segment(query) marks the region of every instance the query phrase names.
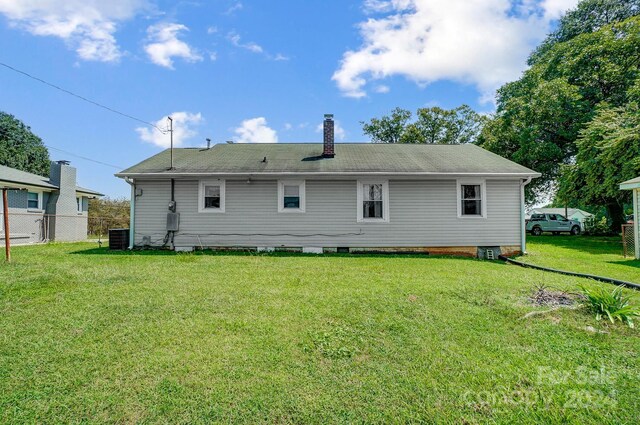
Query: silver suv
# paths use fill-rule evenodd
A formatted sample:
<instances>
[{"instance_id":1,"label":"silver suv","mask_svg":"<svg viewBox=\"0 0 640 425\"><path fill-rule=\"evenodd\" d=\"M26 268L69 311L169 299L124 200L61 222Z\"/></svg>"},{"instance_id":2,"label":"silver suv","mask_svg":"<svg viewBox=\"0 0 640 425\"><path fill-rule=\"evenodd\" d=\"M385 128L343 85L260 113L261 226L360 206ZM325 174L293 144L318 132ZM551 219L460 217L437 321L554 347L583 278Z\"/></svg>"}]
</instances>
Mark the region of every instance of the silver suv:
<instances>
[{"instance_id":1,"label":"silver suv","mask_svg":"<svg viewBox=\"0 0 640 425\"><path fill-rule=\"evenodd\" d=\"M525 229L533 235L538 236L545 232L550 232L554 234L558 234L561 232L567 232L573 235L579 235L581 231L581 226L579 221L566 219L564 216L557 214L533 214L527 224Z\"/></svg>"}]
</instances>

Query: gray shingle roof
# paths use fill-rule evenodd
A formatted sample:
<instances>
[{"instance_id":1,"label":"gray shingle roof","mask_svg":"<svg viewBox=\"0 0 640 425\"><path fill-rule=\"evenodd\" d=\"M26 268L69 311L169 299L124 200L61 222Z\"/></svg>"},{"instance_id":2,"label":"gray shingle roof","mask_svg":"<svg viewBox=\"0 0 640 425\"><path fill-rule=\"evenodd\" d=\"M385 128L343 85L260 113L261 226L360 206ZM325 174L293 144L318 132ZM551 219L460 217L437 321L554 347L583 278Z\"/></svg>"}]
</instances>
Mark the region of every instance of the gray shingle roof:
<instances>
[{"instance_id":1,"label":"gray shingle roof","mask_svg":"<svg viewBox=\"0 0 640 425\"><path fill-rule=\"evenodd\" d=\"M49 177L45 177L12 168L6 166L0 165L0 185L4 183L33 186L51 189L57 189L57 187L49 182Z\"/></svg>"},{"instance_id":2,"label":"gray shingle roof","mask_svg":"<svg viewBox=\"0 0 640 425\"><path fill-rule=\"evenodd\" d=\"M58 186L51 184L49 177L45 177L12 168L6 166L0 165L0 187L7 186L17 188L22 188L21 186L35 187L52 190L57 190ZM96 191L78 186L76 186L76 191L86 194L100 196L104 196L104 195Z\"/></svg>"},{"instance_id":3,"label":"gray shingle roof","mask_svg":"<svg viewBox=\"0 0 640 425\"><path fill-rule=\"evenodd\" d=\"M326 159L321 157L323 145L318 143L280 143L276 144L223 144L215 145L211 149L185 148L174 149L174 170L170 171L170 151L166 150L116 174L120 177L150 174L157 175L194 174L346 174L368 173L385 174L499 174L533 176L540 176L536 172L499 156L474 145L443 145L340 143L335 144L335 158Z\"/></svg>"}]
</instances>

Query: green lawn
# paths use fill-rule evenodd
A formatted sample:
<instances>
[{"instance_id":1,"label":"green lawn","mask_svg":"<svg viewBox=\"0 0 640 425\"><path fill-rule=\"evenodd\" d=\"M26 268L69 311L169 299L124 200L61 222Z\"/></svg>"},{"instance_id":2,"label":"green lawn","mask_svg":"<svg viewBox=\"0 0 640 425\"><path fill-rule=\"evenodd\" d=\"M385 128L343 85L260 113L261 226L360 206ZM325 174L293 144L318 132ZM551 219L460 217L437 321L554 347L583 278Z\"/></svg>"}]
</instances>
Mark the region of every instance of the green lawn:
<instances>
[{"instance_id":1,"label":"green lawn","mask_svg":"<svg viewBox=\"0 0 640 425\"><path fill-rule=\"evenodd\" d=\"M551 236L529 236L527 242L528 255L518 258L522 261L537 265L559 269L609 277L640 284L640 260L633 259L633 253L627 258L623 257L623 250L621 237L561 236Z\"/></svg>"},{"instance_id":2,"label":"green lawn","mask_svg":"<svg viewBox=\"0 0 640 425\"><path fill-rule=\"evenodd\" d=\"M640 410L640 331L596 321L583 309L562 309L526 318L522 317L535 310L526 300L534 285L543 284L574 291L578 285L596 286L595 282L493 262L443 257L337 256L140 253L113 253L89 243L15 247L13 264L0 264L0 423L112 422L179 423L411 423L637 423ZM547 239L540 239L531 248L534 253ZM553 249L565 249L556 237Z\"/></svg>"}]
</instances>

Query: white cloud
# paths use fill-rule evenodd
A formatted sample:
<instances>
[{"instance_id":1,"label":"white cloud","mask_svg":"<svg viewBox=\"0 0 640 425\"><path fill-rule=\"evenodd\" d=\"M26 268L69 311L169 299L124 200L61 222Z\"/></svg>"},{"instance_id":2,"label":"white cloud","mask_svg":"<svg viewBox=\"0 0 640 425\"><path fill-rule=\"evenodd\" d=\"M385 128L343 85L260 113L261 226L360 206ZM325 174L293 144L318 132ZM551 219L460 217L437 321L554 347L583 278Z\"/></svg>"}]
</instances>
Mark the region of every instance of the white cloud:
<instances>
[{"instance_id":1,"label":"white cloud","mask_svg":"<svg viewBox=\"0 0 640 425\"><path fill-rule=\"evenodd\" d=\"M249 42L243 43L241 39L240 35L233 31L227 34L227 38L234 46L248 50L254 53L263 53L264 49L261 46L254 42Z\"/></svg>"},{"instance_id":2,"label":"white cloud","mask_svg":"<svg viewBox=\"0 0 640 425\"><path fill-rule=\"evenodd\" d=\"M214 26L211 26L207 28L207 34L214 34L218 32L218 28Z\"/></svg>"},{"instance_id":3,"label":"white cloud","mask_svg":"<svg viewBox=\"0 0 640 425\"><path fill-rule=\"evenodd\" d=\"M276 131L269 127L265 118L263 117L258 117L256 118L249 119L242 121L240 126L235 129L235 133L237 134L239 143L278 143L278 137Z\"/></svg>"},{"instance_id":4,"label":"white cloud","mask_svg":"<svg viewBox=\"0 0 640 425\"><path fill-rule=\"evenodd\" d=\"M201 113L193 113L183 111L179 112L174 112L169 115L173 120L173 133L174 147L183 146L187 140L195 136L197 132L194 128L203 121ZM162 148L166 148L170 147L170 135L167 131L165 134L154 128L148 127L140 127L135 129L141 139L146 142L153 144ZM169 124L167 118L163 117L154 123L157 127L164 129L169 129Z\"/></svg>"},{"instance_id":5,"label":"white cloud","mask_svg":"<svg viewBox=\"0 0 640 425\"><path fill-rule=\"evenodd\" d=\"M243 42L241 37L236 31L232 31L227 34L226 38L229 42L236 47L244 49L254 53L263 55L267 59L275 61L288 61L290 58L280 53L274 55L268 52L260 45L254 42Z\"/></svg>"},{"instance_id":6,"label":"white cloud","mask_svg":"<svg viewBox=\"0 0 640 425\"><path fill-rule=\"evenodd\" d=\"M284 126L285 131L288 131L292 129L293 127L294 126L290 123L285 123Z\"/></svg>"},{"instance_id":7,"label":"white cloud","mask_svg":"<svg viewBox=\"0 0 640 425\"><path fill-rule=\"evenodd\" d=\"M116 61L123 55L114 36L118 23L131 19L138 13L148 8L147 0L0 0L0 12L7 17L11 25L24 29L32 34L40 36L51 36L60 38L84 60L110 62Z\"/></svg>"},{"instance_id":8,"label":"white cloud","mask_svg":"<svg viewBox=\"0 0 640 425\"><path fill-rule=\"evenodd\" d=\"M237 1L227 9L224 13L226 15L231 15L238 11L243 9L245 7L244 6L241 2Z\"/></svg>"},{"instance_id":9,"label":"white cloud","mask_svg":"<svg viewBox=\"0 0 640 425\"><path fill-rule=\"evenodd\" d=\"M550 19L557 19L561 17L567 10L572 9L577 5L577 1L573 0L542 0L542 7L545 12L546 17Z\"/></svg>"},{"instance_id":10,"label":"white cloud","mask_svg":"<svg viewBox=\"0 0 640 425\"><path fill-rule=\"evenodd\" d=\"M341 126L338 120L334 121L334 135L335 139L340 140L344 140L346 136L346 131ZM317 133L322 133L323 131L323 123L321 123L317 125L316 130Z\"/></svg>"},{"instance_id":11,"label":"white cloud","mask_svg":"<svg viewBox=\"0 0 640 425\"><path fill-rule=\"evenodd\" d=\"M147 28L148 42L144 48L152 62L159 65L173 70L173 57L180 57L189 62L202 61L202 56L186 43L178 38L180 31L188 31L187 27L181 24L173 23L158 23Z\"/></svg>"},{"instance_id":12,"label":"white cloud","mask_svg":"<svg viewBox=\"0 0 640 425\"><path fill-rule=\"evenodd\" d=\"M401 75L422 85L441 80L448 80L475 85L486 99L491 98L495 89L505 82L517 78L525 68L527 56L534 46L549 32L552 19L556 19L563 11L576 5L577 0L365 0L365 9L371 13L384 12L388 14L368 19L358 25L363 42L359 49L345 52L340 65L332 77L344 95L356 98L366 96L367 83L395 75Z\"/></svg>"},{"instance_id":13,"label":"white cloud","mask_svg":"<svg viewBox=\"0 0 640 425\"><path fill-rule=\"evenodd\" d=\"M380 93L382 94L390 92L390 87L386 85L382 85L378 85L375 87L374 86L374 90L376 93Z\"/></svg>"}]
</instances>

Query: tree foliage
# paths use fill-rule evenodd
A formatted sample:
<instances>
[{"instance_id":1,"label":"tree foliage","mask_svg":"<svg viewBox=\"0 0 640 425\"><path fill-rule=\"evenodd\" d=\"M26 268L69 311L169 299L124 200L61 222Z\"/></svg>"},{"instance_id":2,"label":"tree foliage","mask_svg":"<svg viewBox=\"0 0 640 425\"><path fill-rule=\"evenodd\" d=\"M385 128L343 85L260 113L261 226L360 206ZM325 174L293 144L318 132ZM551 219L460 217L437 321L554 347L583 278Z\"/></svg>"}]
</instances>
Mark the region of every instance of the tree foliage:
<instances>
[{"instance_id":1,"label":"tree foliage","mask_svg":"<svg viewBox=\"0 0 640 425\"><path fill-rule=\"evenodd\" d=\"M608 25L593 23L594 32L584 32L564 41L556 41L541 51L520 80L506 84L497 91L497 113L484 128L480 137L480 144L488 149L542 173L542 177L528 186L527 196L529 201L551 193L561 175L562 165L584 160L584 154L577 158L578 148L576 141L597 113L601 105L606 103L610 108L625 108L634 92L638 90L638 81L640 74L640 18L634 16L623 21ZM574 22L565 18L558 30L559 34L570 33L567 22ZM589 2L590 5L601 3L609 5L612 1Z\"/></svg>"},{"instance_id":2,"label":"tree foliage","mask_svg":"<svg viewBox=\"0 0 640 425\"><path fill-rule=\"evenodd\" d=\"M532 65L539 61L555 44L568 41L581 34L595 32L607 25L624 20L633 16L640 14L640 0L584 0L580 2L576 8L568 12L561 18L557 29L547 36L547 37L534 51L530 56L528 65Z\"/></svg>"},{"instance_id":3,"label":"tree foliage","mask_svg":"<svg viewBox=\"0 0 640 425\"><path fill-rule=\"evenodd\" d=\"M129 200L122 198L114 198L104 197L104 198L89 199L89 233L93 235L107 235L108 229L115 228L129 228L130 204Z\"/></svg>"},{"instance_id":4,"label":"tree foliage","mask_svg":"<svg viewBox=\"0 0 640 425\"><path fill-rule=\"evenodd\" d=\"M458 108L448 110L439 107L421 108L417 110L416 119L411 122L412 112L399 108L395 108L390 115L372 119L368 122L362 122L363 132L371 137L374 143L411 143L444 144L471 143L475 142L485 118L467 105L462 105Z\"/></svg>"},{"instance_id":5,"label":"tree foliage","mask_svg":"<svg viewBox=\"0 0 640 425\"><path fill-rule=\"evenodd\" d=\"M590 204L606 206L613 229L617 231L623 222L623 203L629 200L629 192L618 189L620 182L640 176L640 109L635 101L625 107L611 107L605 104L601 105L594 118L580 133L577 143L577 152L575 164L564 166L559 181L558 198L571 202L585 202Z\"/></svg>"},{"instance_id":6,"label":"tree foliage","mask_svg":"<svg viewBox=\"0 0 640 425\"><path fill-rule=\"evenodd\" d=\"M41 139L31 132L30 128L10 114L0 111L0 165L3 165L39 175L48 177L50 168L50 164L48 151Z\"/></svg>"}]
</instances>

